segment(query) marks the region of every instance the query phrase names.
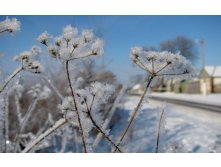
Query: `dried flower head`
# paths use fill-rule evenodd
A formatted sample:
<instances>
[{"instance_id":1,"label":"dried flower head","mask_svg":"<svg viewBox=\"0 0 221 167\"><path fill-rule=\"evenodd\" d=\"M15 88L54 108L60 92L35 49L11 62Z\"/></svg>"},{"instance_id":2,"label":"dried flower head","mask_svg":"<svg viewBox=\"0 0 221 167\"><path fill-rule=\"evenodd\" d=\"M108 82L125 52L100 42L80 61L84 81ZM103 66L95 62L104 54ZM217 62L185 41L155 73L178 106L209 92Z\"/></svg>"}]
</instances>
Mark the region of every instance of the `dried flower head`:
<instances>
[{"instance_id":1,"label":"dried flower head","mask_svg":"<svg viewBox=\"0 0 221 167\"><path fill-rule=\"evenodd\" d=\"M45 44L47 47L48 51L52 57L61 59L62 60L72 60L81 58L85 58L91 56L102 55L104 52L103 48L104 44L103 40L100 39L95 37L92 31L87 29L82 31L82 33L78 33L78 32L77 28L73 27L70 24L63 29L63 33L59 36L54 38L54 42L53 43L49 43L48 41L48 37L47 33L44 33L37 38L39 38L38 42Z\"/></svg>"},{"instance_id":2,"label":"dried flower head","mask_svg":"<svg viewBox=\"0 0 221 167\"><path fill-rule=\"evenodd\" d=\"M13 33L19 31L20 31L21 23L15 18L10 19L7 17L4 21L0 22L0 33L6 32Z\"/></svg>"},{"instance_id":3,"label":"dried flower head","mask_svg":"<svg viewBox=\"0 0 221 167\"><path fill-rule=\"evenodd\" d=\"M142 69L146 71L149 75L154 76L159 76L168 78L178 78L176 77L183 78L187 78L192 76L195 75L195 69L190 62L184 57L179 54L180 53L175 54L165 51L161 52L151 51L146 51L142 49L144 48L139 47L135 47L131 49L131 58L134 63Z\"/></svg>"},{"instance_id":4,"label":"dried flower head","mask_svg":"<svg viewBox=\"0 0 221 167\"><path fill-rule=\"evenodd\" d=\"M14 56L13 60L18 61L20 61L22 63L22 67L23 69L33 73L41 73L43 71L43 67L40 63L39 61L35 60L35 56L39 55L41 53L41 49L39 47L35 46L33 46L30 51L26 51L22 52L18 55Z\"/></svg>"},{"instance_id":5,"label":"dried flower head","mask_svg":"<svg viewBox=\"0 0 221 167\"><path fill-rule=\"evenodd\" d=\"M49 96L50 98L51 93L51 89L46 86L44 86L42 87L40 83L38 83L33 86L31 88L28 92L28 94L29 94L34 98L38 98L39 100L43 100L48 98Z\"/></svg>"},{"instance_id":6,"label":"dried flower head","mask_svg":"<svg viewBox=\"0 0 221 167\"><path fill-rule=\"evenodd\" d=\"M37 37L37 41L45 45L47 45L48 44L48 40L51 38L50 34L46 31L44 32Z\"/></svg>"}]
</instances>

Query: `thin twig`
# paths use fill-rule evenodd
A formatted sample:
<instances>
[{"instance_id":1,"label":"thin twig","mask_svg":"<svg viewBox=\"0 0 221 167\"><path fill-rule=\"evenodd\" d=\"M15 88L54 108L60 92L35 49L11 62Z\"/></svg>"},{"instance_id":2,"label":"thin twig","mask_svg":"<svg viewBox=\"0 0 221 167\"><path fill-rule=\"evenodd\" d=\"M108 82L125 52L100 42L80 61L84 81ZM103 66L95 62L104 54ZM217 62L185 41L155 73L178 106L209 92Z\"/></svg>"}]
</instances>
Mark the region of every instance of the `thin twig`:
<instances>
[{"instance_id":1,"label":"thin twig","mask_svg":"<svg viewBox=\"0 0 221 167\"><path fill-rule=\"evenodd\" d=\"M22 119L22 121L18 130L15 136L14 141L15 145L14 146L14 151L15 153L19 140L19 138L21 134L24 129L28 119L29 119L32 113L33 112L38 101L38 99L37 97L29 107L24 116Z\"/></svg>"},{"instance_id":2,"label":"thin twig","mask_svg":"<svg viewBox=\"0 0 221 167\"><path fill-rule=\"evenodd\" d=\"M152 65L152 75L154 72L154 62L153 58L151 59Z\"/></svg>"},{"instance_id":3,"label":"thin twig","mask_svg":"<svg viewBox=\"0 0 221 167\"><path fill-rule=\"evenodd\" d=\"M58 120L54 125L45 132L42 134L37 138L29 144L26 147L22 152L23 153L28 153L31 149L37 145L45 139L51 134L61 127L67 123L67 120L65 118L61 118L63 119Z\"/></svg>"},{"instance_id":4,"label":"thin twig","mask_svg":"<svg viewBox=\"0 0 221 167\"><path fill-rule=\"evenodd\" d=\"M87 149L85 139L83 132L82 123L81 124L80 114L78 110L77 104L73 90L70 77L69 68L69 62L67 59L66 64L66 70L68 81L69 87L71 91L71 95L73 99L75 111L76 111L78 122L79 126L79 130L81 137L84 150L85 153L87 153Z\"/></svg>"},{"instance_id":5,"label":"thin twig","mask_svg":"<svg viewBox=\"0 0 221 167\"><path fill-rule=\"evenodd\" d=\"M90 110L92 107L93 102L95 97L95 96L94 94L92 101L92 105L91 103L90 109L89 109L86 99L84 99L84 101L86 105L87 109L87 113L89 117L93 124L100 133L102 133L103 136L113 145L116 149L117 150L122 153L122 152L118 146L108 137L105 133L97 124L93 118L92 113L91 115L91 110Z\"/></svg>"},{"instance_id":6,"label":"thin twig","mask_svg":"<svg viewBox=\"0 0 221 167\"><path fill-rule=\"evenodd\" d=\"M61 101L63 98L63 97L59 91L52 82L52 81L47 78L46 76L42 76L44 80L48 83L51 88L52 88L59 98Z\"/></svg>"},{"instance_id":7,"label":"thin twig","mask_svg":"<svg viewBox=\"0 0 221 167\"><path fill-rule=\"evenodd\" d=\"M156 74L157 74L167 67L169 64L168 62L166 65L156 72Z\"/></svg>"},{"instance_id":8,"label":"thin twig","mask_svg":"<svg viewBox=\"0 0 221 167\"><path fill-rule=\"evenodd\" d=\"M7 79L3 85L0 89L0 93L2 93L2 92L13 78L23 70L23 67L21 66L17 68Z\"/></svg>"},{"instance_id":9,"label":"thin twig","mask_svg":"<svg viewBox=\"0 0 221 167\"><path fill-rule=\"evenodd\" d=\"M117 105L120 101L125 93L126 87L123 87L120 91L120 92L116 98L113 104L111 109L108 113L108 116L105 120L102 126L102 130L103 129L105 130L108 126L116 110ZM102 134L99 132L96 137L94 141L93 145L94 149L99 143L102 137Z\"/></svg>"},{"instance_id":10,"label":"thin twig","mask_svg":"<svg viewBox=\"0 0 221 167\"><path fill-rule=\"evenodd\" d=\"M136 60L141 64L141 66L139 65L142 69L146 71L151 75L153 73L147 68L146 68L144 64L137 58Z\"/></svg>"},{"instance_id":11,"label":"thin twig","mask_svg":"<svg viewBox=\"0 0 221 167\"><path fill-rule=\"evenodd\" d=\"M133 113L131 117L130 118L129 122L126 128L120 138L117 144L118 148L119 147L126 134L130 127L136 115L140 108L145 96L150 85L152 80L154 77L155 76L151 76L149 80L142 96L140 99L140 100ZM114 152L118 151L117 150L116 147L113 151Z\"/></svg>"},{"instance_id":12,"label":"thin twig","mask_svg":"<svg viewBox=\"0 0 221 167\"><path fill-rule=\"evenodd\" d=\"M160 118L158 127L157 136L157 140L155 152L158 153L159 143L160 137L161 125L164 114L164 111L166 110L163 109L160 115Z\"/></svg>"},{"instance_id":13,"label":"thin twig","mask_svg":"<svg viewBox=\"0 0 221 167\"><path fill-rule=\"evenodd\" d=\"M0 31L0 33L3 33L8 31L8 29L7 29Z\"/></svg>"},{"instance_id":14,"label":"thin twig","mask_svg":"<svg viewBox=\"0 0 221 167\"><path fill-rule=\"evenodd\" d=\"M169 74L159 74L155 76L158 76L171 75L181 75L189 73L187 72L184 72L182 73Z\"/></svg>"}]
</instances>

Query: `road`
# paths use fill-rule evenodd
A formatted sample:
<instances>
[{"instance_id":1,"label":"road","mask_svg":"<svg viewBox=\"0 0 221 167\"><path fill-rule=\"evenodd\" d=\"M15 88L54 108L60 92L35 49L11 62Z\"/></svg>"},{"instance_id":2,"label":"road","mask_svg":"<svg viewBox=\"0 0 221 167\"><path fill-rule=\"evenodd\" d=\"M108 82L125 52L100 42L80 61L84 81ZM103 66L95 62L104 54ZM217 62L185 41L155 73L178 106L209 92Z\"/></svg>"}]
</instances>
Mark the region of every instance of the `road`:
<instances>
[{"instance_id":1,"label":"road","mask_svg":"<svg viewBox=\"0 0 221 167\"><path fill-rule=\"evenodd\" d=\"M168 107L172 109L172 111L178 113L183 114L187 116L198 120L201 121L209 123L216 123L221 125L221 109L215 106L209 106L197 104L186 102L184 100L184 102L173 100L163 100L155 99L151 99L149 100L151 105L158 107L162 106L163 103L166 103ZM218 111L220 112L217 112Z\"/></svg>"},{"instance_id":2,"label":"road","mask_svg":"<svg viewBox=\"0 0 221 167\"><path fill-rule=\"evenodd\" d=\"M214 111L221 112L221 106L208 104L193 102L185 100L172 99L172 98L156 97L154 96L150 98L160 101L166 101L166 102L180 105L187 106L195 108L197 108L210 111Z\"/></svg>"}]
</instances>

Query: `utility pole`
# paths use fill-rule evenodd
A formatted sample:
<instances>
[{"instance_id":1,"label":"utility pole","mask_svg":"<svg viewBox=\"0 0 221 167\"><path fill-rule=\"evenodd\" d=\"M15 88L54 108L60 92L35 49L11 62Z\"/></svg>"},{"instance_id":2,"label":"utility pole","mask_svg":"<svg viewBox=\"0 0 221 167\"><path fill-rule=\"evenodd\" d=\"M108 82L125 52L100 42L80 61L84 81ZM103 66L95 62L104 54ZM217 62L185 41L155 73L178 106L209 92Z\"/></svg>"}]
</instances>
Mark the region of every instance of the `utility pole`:
<instances>
[{"instance_id":1,"label":"utility pole","mask_svg":"<svg viewBox=\"0 0 221 167\"><path fill-rule=\"evenodd\" d=\"M205 61L205 41L203 38L201 41L201 54L202 58L201 56L202 62L202 71L204 69L205 71L205 64L206 66ZM203 76L202 90L203 96L206 96L207 94L207 87L206 78Z\"/></svg>"},{"instance_id":2,"label":"utility pole","mask_svg":"<svg viewBox=\"0 0 221 167\"><path fill-rule=\"evenodd\" d=\"M201 50L202 62L202 66L204 69L205 65L205 41L203 38L201 41Z\"/></svg>"}]
</instances>

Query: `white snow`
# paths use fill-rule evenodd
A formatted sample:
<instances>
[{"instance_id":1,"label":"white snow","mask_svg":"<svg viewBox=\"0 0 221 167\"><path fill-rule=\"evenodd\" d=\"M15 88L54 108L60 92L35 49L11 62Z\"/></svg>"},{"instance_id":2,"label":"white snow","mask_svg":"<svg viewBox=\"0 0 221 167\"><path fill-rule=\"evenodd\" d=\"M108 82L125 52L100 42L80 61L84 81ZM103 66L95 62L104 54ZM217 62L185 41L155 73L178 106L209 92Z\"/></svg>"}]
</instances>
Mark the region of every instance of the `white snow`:
<instances>
[{"instance_id":1,"label":"white snow","mask_svg":"<svg viewBox=\"0 0 221 167\"><path fill-rule=\"evenodd\" d=\"M215 69L213 76L214 77L221 77L221 66L217 66Z\"/></svg>"},{"instance_id":2,"label":"white snow","mask_svg":"<svg viewBox=\"0 0 221 167\"><path fill-rule=\"evenodd\" d=\"M205 71L209 74L208 75L212 76L214 71L214 66L206 66L204 67Z\"/></svg>"},{"instance_id":3,"label":"white snow","mask_svg":"<svg viewBox=\"0 0 221 167\"><path fill-rule=\"evenodd\" d=\"M166 111L166 122L165 129L160 138L160 144L159 148L160 152L221 152L221 113L213 112L179 105L171 104L167 104ZM124 152L154 152L155 147L156 143L156 131L158 124L158 120L159 114L162 110L163 103L158 101L150 100L150 103L145 103L142 108L141 112L139 114L135 119L128 133L121 146ZM129 96L124 99L124 101L119 108L118 113L127 118L129 114L127 113L133 111L134 107L137 105L139 98L138 96ZM122 133L122 129L126 127L127 122L126 118L117 125L113 127L111 132L113 136L118 136Z\"/></svg>"},{"instance_id":4,"label":"white snow","mask_svg":"<svg viewBox=\"0 0 221 167\"><path fill-rule=\"evenodd\" d=\"M207 72L209 76L216 77L221 77L221 66L205 66L204 68L206 72Z\"/></svg>"}]
</instances>

